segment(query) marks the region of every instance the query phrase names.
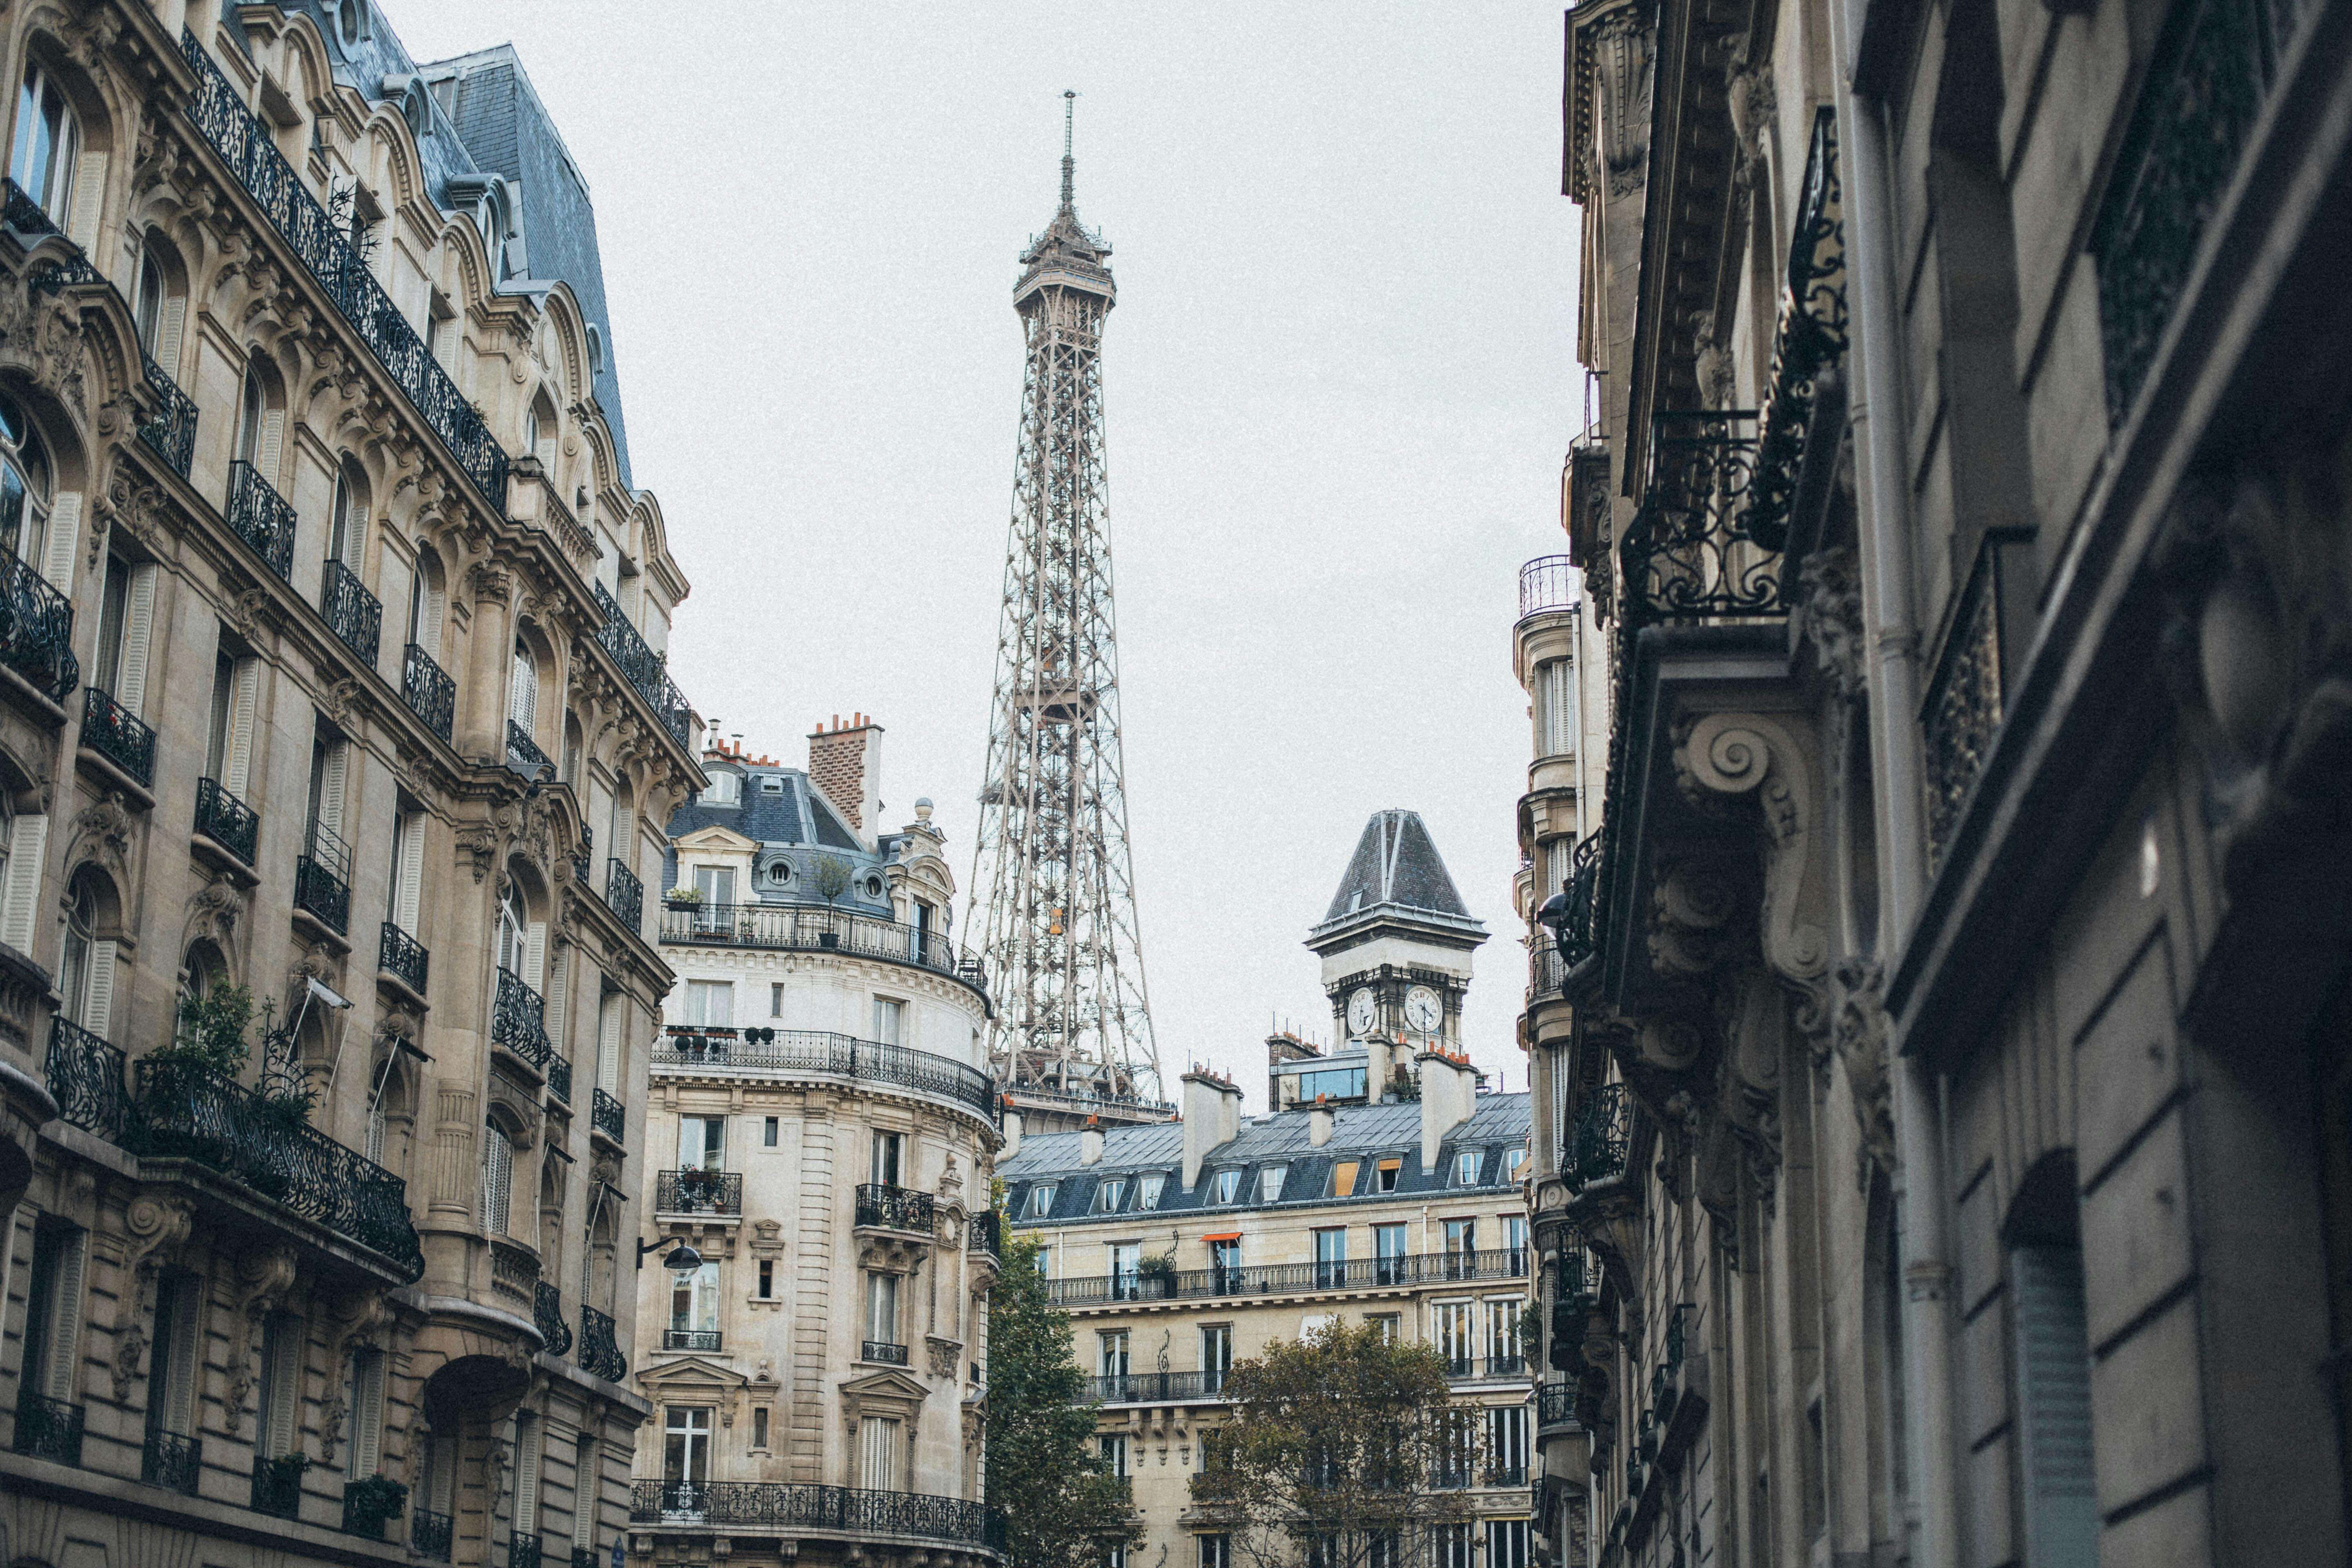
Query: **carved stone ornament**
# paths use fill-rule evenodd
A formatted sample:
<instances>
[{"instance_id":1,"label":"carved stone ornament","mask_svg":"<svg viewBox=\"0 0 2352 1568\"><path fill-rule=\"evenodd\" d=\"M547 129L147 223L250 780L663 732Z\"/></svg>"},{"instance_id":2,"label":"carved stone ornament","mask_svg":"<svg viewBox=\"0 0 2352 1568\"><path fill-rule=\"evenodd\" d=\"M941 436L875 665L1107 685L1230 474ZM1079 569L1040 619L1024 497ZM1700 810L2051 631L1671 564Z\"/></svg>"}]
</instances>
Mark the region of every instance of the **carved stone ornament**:
<instances>
[{"instance_id":1,"label":"carved stone ornament","mask_svg":"<svg viewBox=\"0 0 2352 1568\"><path fill-rule=\"evenodd\" d=\"M930 1374L936 1378L952 1380L960 1375L962 1364L962 1344L959 1342L936 1336L927 1336L926 1343L928 1351Z\"/></svg>"},{"instance_id":2,"label":"carved stone ornament","mask_svg":"<svg viewBox=\"0 0 2352 1568\"><path fill-rule=\"evenodd\" d=\"M236 1261L231 1281L231 1345L228 1362L228 1397L225 1400L222 1418L225 1430L233 1436L239 1432L246 1403L254 1387L256 1344L261 1324L292 1289L296 1276L296 1261L291 1248L277 1247L245 1255Z\"/></svg>"},{"instance_id":3,"label":"carved stone ornament","mask_svg":"<svg viewBox=\"0 0 2352 1568\"><path fill-rule=\"evenodd\" d=\"M1654 32L1640 8L1629 5L1605 17L1595 31L1594 45L1598 93L1599 150L1611 196L1623 196L1638 191L1645 182L1654 74Z\"/></svg>"},{"instance_id":4,"label":"carved stone ornament","mask_svg":"<svg viewBox=\"0 0 2352 1568\"><path fill-rule=\"evenodd\" d=\"M1883 972L1875 959L1851 956L1839 963L1834 978L1838 998L1830 1032L1833 1048L1845 1071L1860 1136L1857 1156L1857 1184L1866 1190L1874 1166L1892 1175L1895 1158L1891 1101L1890 1021L1883 1001Z\"/></svg>"},{"instance_id":5,"label":"carved stone ornament","mask_svg":"<svg viewBox=\"0 0 2352 1568\"><path fill-rule=\"evenodd\" d=\"M188 1237L193 1221L193 1205L183 1198L142 1192L125 1206L126 1242L120 1273L129 1283L121 1299L116 1352L112 1373L117 1404L127 1403L148 1344L147 1326L153 1310L155 1290L161 1267Z\"/></svg>"},{"instance_id":6,"label":"carved stone ornament","mask_svg":"<svg viewBox=\"0 0 2352 1568\"><path fill-rule=\"evenodd\" d=\"M488 826L476 826L459 830L455 839L458 868L470 870L477 885L482 883L498 859L499 841L493 831Z\"/></svg>"},{"instance_id":7,"label":"carved stone ornament","mask_svg":"<svg viewBox=\"0 0 2352 1568\"><path fill-rule=\"evenodd\" d=\"M1820 831L1820 795L1809 727L1791 715L1725 713L1707 715L1690 723L1674 752L1677 779L1686 796L1701 802L1710 795L1752 799L1764 829L1765 883L1759 932L1761 951L1768 964L1789 983L1818 987L1827 967L1826 875Z\"/></svg>"},{"instance_id":8,"label":"carved stone ornament","mask_svg":"<svg viewBox=\"0 0 2352 1568\"><path fill-rule=\"evenodd\" d=\"M30 268L26 275L0 284L0 368L17 371L69 411L78 421L85 417L88 403L85 380L89 353L77 308L57 292L33 290Z\"/></svg>"},{"instance_id":9,"label":"carved stone ornament","mask_svg":"<svg viewBox=\"0 0 2352 1568\"><path fill-rule=\"evenodd\" d=\"M69 868L89 859L97 862L110 874L118 889L134 886L128 868L131 842L137 820L127 807L120 792L109 789L72 817L66 863Z\"/></svg>"},{"instance_id":10,"label":"carved stone ornament","mask_svg":"<svg viewBox=\"0 0 2352 1568\"><path fill-rule=\"evenodd\" d=\"M262 625L262 610L269 600L266 590L256 587L242 591L220 609L223 618L239 637L248 643L256 641L259 636Z\"/></svg>"},{"instance_id":11,"label":"carved stone ornament","mask_svg":"<svg viewBox=\"0 0 2352 1568\"><path fill-rule=\"evenodd\" d=\"M230 951L238 921L247 908L246 895L234 880L224 874L216 877L192 897L181 951L201 939L212 941L226 952Z\"/></svg>"},{"instance_id":12,"label":"carved stone ornament","mask_svg":"<svg viewBox=\"0 0 2352 1568\"><path fill-rule=\"evenodd\" d=\"M1861 602L1853 552L1850 547L1839 546L1816 551L1804 560L1800 570L1801 595L1791 614L1795 627L1811 646L1820 667L1841 702L1851 702L1860 695L1863 681Z\"/></svg>"}]
</instances>

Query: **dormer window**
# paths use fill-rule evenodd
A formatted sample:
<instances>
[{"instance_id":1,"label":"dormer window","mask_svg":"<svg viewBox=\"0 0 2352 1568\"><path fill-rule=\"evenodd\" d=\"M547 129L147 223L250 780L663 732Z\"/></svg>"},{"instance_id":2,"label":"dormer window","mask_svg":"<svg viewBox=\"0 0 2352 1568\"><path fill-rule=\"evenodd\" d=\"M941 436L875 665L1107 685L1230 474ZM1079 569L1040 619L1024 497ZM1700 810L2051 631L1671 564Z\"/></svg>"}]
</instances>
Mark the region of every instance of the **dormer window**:
<instances>
[{"instance_id":1,"label":"dormer window","mask_svg":"<svg viewBox=\"0 0 2352 1568\"><path fill-rule=\"evenodd\" d=\"M709 805L733 805L740 802L739 775L723 769L714 769L709 775L709 782L702 796L702 804Z\"/></svg>"},{"instance_id":2,"label":"dormer window","mask_svg":"<svg viewBox=\"0 0 2352 1568\"><path fill-rule=\"evenodd\" d=\"M1469 1150L1457 1152L1455 1176L1456 1185L1474 1186L1478 1185L1482 1157L1478 1151Z\"/></svg>"},{"instance_id":3,"label":"dormer window","mask_svg":"<svg viewBox=\"0 0 2352 1568\"><path fill-rule=\"evenodd\" d=\"M1093 1212L1100 1214L1117 1213L1124 1202L1128 1183L1122 1178L1107 1178L1097 1185Z\"/></svg>"},{"instance_id":4,"label":"dormer window","mask_svg":"<svg viewBox=\"0 0 2352 1568\"><path fill-rule=\"evenodd\" d=\"M1213 1177L1213 1202L1219 1205L1228 1205L1235 1202L1242 1173L1237 1168L1217 1172Z\"/></svg>"},{"instance_id":5,"label":"dormer window","mask_svg":"<svg viewBox=\"0 0 2352 1568\"><path fill-rule=\"evenodd\" d=\"M1288 1167L1279 1164L1262 1168L1259 1173L1259 1202L1272 1203L1279 1200Z\"/></svg>"},{"instance_id":6,"label":"dormer window","mask_svg":"<svg viewBox=\"0 0 2352 1568\"><path fill-rule=\"evenodd\" d=\"M1028 1195L1026 1215L1032 1218L1043 1218L1048 1214L1052 1206L1057 1187L1055 1184L1043 1184L1032 1188Z\"/></svg>"},{"instance_id":7,"label":"dormer window","mask_svg":"<svg viewBox=\"0 0 2352 1568\"><path fill-rule=\"evenodd\" d=\"M1155 1210L1159 1207L1165 1179L1164 1174L1155 1173L1144 1174L1140 1179L1136 1205L1139 1211Z\"/></svg>"}]
</instances>

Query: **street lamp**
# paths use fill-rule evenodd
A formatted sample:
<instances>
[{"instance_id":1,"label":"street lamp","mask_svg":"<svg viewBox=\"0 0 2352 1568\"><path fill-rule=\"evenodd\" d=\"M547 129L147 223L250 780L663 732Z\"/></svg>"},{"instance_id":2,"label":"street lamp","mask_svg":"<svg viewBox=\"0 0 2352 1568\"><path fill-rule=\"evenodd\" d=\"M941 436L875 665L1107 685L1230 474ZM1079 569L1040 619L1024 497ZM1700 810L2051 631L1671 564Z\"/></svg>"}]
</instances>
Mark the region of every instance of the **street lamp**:
<instances>
[{"instance_id":1,"label":"street lamp","mask_svg":"<svg viewBox=\"0 0 2352 1568\"><path fill-rule=\"evenodd\" d=\"M645 1256L662 1247L674 1245L676 1249L668 1253L663 1259L663 1268L682 1274L690 1274L698 1270L703 1261L698 1252L681 1238L657 1238L651 1241L640 1241L637 1252L637 1266L641 1270Z\"/></svg>"}]
</instances>

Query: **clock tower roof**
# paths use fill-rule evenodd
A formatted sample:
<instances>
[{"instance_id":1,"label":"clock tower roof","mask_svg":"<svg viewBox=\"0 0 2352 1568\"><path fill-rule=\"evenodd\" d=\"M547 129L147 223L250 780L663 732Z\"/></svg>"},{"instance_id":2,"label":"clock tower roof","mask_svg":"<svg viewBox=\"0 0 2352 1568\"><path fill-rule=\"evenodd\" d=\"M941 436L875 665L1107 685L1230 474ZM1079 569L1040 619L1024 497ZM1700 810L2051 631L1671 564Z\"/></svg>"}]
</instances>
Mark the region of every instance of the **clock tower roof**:
<instances>
[{"instance_id":1,"label":"clock tower roof","mask_svg":"<svg viewBox=\"0 0 2352 1568\"><path fill-rule=\"evenodd\" d=\"M1320 952L1381 926L1403 926L1444 946L1474 947L1486 939L1486 928L1469 913L1422 818L1414 811L1392 808L1376 812L1367 824L1323 921L1309 931L1308 946Z\"/></svg>"}]
</instances>

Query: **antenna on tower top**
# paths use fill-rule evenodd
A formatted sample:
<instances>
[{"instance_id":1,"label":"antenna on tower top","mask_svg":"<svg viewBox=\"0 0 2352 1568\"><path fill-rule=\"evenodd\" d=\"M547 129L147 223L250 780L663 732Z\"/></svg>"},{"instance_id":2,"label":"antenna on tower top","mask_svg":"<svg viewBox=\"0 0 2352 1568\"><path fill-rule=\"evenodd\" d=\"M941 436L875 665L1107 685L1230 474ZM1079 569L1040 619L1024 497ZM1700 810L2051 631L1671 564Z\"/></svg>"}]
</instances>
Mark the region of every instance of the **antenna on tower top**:
<instances>
[{"instance_id":1,"label":"antenna on tower top","mask_svg":"<svg viewBox=\"0 0 2352 1568\"><path fill-rule=\"evenodd\" d=\"M1062 163L1061 205L1066 210L1072 208L1074 199L1073 182L1074 162L1072 149L1072 141L1076 91L1065 89L1066 110L1065 152Z\"/></svg>"}]
</instances>

